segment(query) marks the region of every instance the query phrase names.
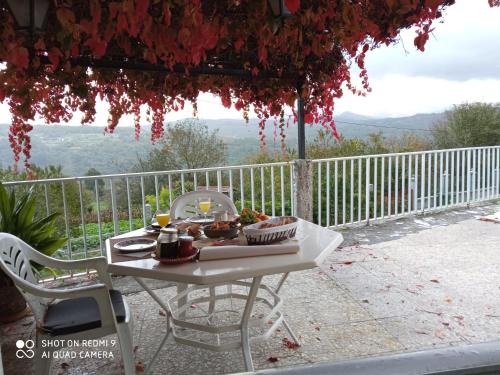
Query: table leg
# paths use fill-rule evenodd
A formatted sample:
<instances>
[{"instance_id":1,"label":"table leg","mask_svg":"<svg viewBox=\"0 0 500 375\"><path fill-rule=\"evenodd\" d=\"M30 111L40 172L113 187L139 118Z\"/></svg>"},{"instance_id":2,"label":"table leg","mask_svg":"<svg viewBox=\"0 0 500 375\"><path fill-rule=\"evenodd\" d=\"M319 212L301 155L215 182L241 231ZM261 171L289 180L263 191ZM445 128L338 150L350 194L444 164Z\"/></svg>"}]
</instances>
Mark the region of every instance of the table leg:
<instances>
[{"instance_id":1,"label":"table leg","mask_svg":"<svg viewBox=\"0 0 500 375\"><path fill-rule=\"evenodd\" d=\"M179 294L183 292L188 288L188 284L182 283L177 283L177 294ZM187 303L188 297L186 296L178 299L177 306L179 310L183 305L184 305ZM179 313L179 317L182 319L185 319L186 315L186 311L184 310L184 311Z\"/></svg>"},{"instance_id":2,"label":"table leg","mask_svg":"<svg viewBox=\"0 0 500 375\"><path fill-rule=\"evenodd\" d=\"M165 335L155 353L151 359L149 360L149 364L145 370L144 375L147 375L151 369L158 356L159 355L161 350L165 344L169 336L170 331L170 327L169 320L167 317L167 331Z\"/></svg>"},{"instance_id":3,"label":"table leg","mask_svg":"<svg viewBox=\"0 0 500 375\"><path fill-rule=\"evenodd\" d=\"M278 294L281 288L288 277L289 276L289 272L282 274L282 276L275 289L275 293L277 293Z\"/></svg>"},{"instance_id":4,"label":"table leg","mask_svg":"<svg viewBox=\"0 0 500 375\"><path fill-rule=\"evenodd\" d=\"M161 299L154 291L149 288L143 279L138 277L133 277L140 286L159 304L165 311L168 317L169 312L168 308Z\"/></svg>"},{"instance_id":5,"label":"table leg","mask_svg":"<svg viewBox=\"0 0 500 375\"><path fill-rule=\"evenodd\" d=\"M288 332L295 343L296 344L300 346L301 346L301 343L296 335L293 331L288 323L284 318L282 322L282 323L284 327Z\"/></svg>"},{"instance_id":6,"label":"table leg","mask_svg":"<svg viewBox=\"0 0 500 375\"><path fill-rule=\"evenodd\" d=\"M213 314L215 307L216 296L216 292L215 287L209 287L210 298L209 302L208 313L210 316Z\"/></svg>"},{"instance_id":7,"label":"table leg","mask_svg":"<svg viewBox=\"0 0 500 375\"><path fill-rule=\"evenodd\" d=\"M287 321L283 319L282 323L284 327L288 332L293 340L297 345L301 345L301 344L298 338L291 328ZM289 272L282 274L282 276L275 289L275 293L279 294L279 292L287 279L289 275Z\"/></svg>"},{"instance_id":8,"label":"table leg","mask_svg":"<svg viewBox=\"0 0 500 375\"><path fill-rule=\"evenodd\" d=\"M262 276L258 276L253 279L252 283L245 306L241 322L241 331L242 349L246 371L254 372L254 368L251 353L249 334L248 327L249 320L252 312L254 303L257 295L262 278Z\"/></svg>"},{"instance_id":9,"label":"table leg","mask_svg":"<svg viewBox=\"0 0 500 375\"><path fill-rule=\"evenodd\" d=\"M170 327L170 312L168 308L158 295L150 288L147 285L143 279L138 277L133 277L136 281L164 310L166 314L167 324L167 331L159 346L150 360L148 365L144 373L144 375L148 374L157 358L161 350L165 344L169 336L171 328Z\"/></svg>"}]
</instances>

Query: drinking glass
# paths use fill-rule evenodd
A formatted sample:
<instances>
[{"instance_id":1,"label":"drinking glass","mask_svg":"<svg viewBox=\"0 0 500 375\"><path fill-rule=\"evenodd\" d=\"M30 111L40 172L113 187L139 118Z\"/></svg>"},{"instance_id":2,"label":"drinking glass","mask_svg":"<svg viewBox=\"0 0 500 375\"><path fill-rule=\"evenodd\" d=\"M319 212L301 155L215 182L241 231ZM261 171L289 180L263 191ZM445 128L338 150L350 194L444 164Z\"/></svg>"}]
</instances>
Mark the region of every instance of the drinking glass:
<instances>
[{"instance_id":1,"label":"drinking glass","mask_svg":"<svg viewBox=\"0 0 500 375\"><path fill-rule=\"evenodd\" d=\"M210 209L211 205L211 201L210 197L201 197L197 200L197 204L200 211L204 214L204 218L206 219L206 217Z\"/></svg>"},{"instance_id":2,"label":"drinking glass","mask_svg":"<svg viewBox=\"0 0 500 375\"><path fill-rule=\"evenodd\" d=\"M157 210L155 215L158 225L160 225L162 228L167 226L170 222L170 214L168 210Z\"/></svg>"}]
</instances>

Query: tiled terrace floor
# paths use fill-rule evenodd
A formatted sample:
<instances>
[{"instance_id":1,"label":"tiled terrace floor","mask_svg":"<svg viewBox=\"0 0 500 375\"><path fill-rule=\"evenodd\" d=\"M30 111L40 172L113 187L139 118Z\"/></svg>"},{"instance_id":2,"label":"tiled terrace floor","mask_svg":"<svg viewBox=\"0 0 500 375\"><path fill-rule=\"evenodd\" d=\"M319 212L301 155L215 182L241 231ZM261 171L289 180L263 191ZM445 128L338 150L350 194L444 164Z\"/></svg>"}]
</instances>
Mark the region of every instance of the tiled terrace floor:
<instances>
[{"instance_id":1,"label":"tiled terrace floor","mask_svg":"<svg viewBox=\"0 0 500 375\"><path fill-rule=\"evenodd\" d=\"M284 331L277 332L268 342L253 345L253 353L256 369L347 359L500 339L500 274L497 267L500 262L500 225L477 220L478 216L500 210L500 205L490 205L398 220L374 226L344 230L345 243L318 269L292 274L283 289L287 318L304 343L299 349L288 349L281 342L286 335ZM176 345L170 340L153 370L153 374L220 374L244 371L240 352L216 353ZM135 317L136 360L147 363L164 332L164 317L160 315L158 306L129 279L116 279L116 287L125 291ZM30 317L2 328L4 366L6 375L28 374L29 361L14 359L14 344L17 339L33 336L34 326ZM71 359L55 360L53 374L120 374L119 351L114 348L115 360L87 360ZM171 295L173 288L157 290L162 295ZM270 356L276 358L276 362L269 361Z\"/></svg>"}]
</instances>

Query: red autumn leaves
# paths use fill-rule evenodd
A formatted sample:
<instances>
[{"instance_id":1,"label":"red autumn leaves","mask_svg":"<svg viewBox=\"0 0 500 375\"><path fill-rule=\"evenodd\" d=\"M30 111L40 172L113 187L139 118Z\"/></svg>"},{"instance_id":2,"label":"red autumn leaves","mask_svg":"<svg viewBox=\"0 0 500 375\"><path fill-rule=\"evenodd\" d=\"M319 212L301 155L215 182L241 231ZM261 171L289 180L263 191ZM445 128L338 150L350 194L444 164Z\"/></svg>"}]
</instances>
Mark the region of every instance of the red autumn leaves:
<instances>
[{"instance_id":1,"label":"red autumn leaves","mask_svg":"<svg viewBox=\"0 0 500 375\"><path fill-rule=\"evenodd\" d=\"M344 87L361 96L370 91L364 60L367 51L379 45L393 43L400 29L416 25L419 31L414 44L422 51L432 29L432 21L439 18L444 7L451 4L451 0L425 0L425 6L412 0L351 1L347 0L321 0L315 1L283 0L292 16L277 25L268 0L229 0L213 2L199 0L179 1L126 0L108 1L90 0L83 2L52 2L46 29L35 38L33 47L25 32L18 31L7 8L0 8L0 61L7 62L6 68L0 71L0 100L8 104L14 119L10 132L11 146L17 161L23 152L28 166L30 153L28 122L39 116L47 122L63 122L71 119L75 111L82 111L85 122L94 120L97 99L106 99L110 105L107 131L112 132L124 115L133 115L139 135L141 104L148 108L146 121L151 124L153 141L162 136L164 124L169 112L179 110L187 100L195 105L200 92L209 92L220 97L225 108L235 106L247 118L249 108L253 108L260 120L273 119L278 120L285 106L293 106L297 95L297 79L302 78L301 94L306 98L306 123L319 123L336 131L333 119L334 100L342 96ZM80 58L153 63L163 68L184 67L184 74L167 74L157 71L83 68L73 63L72 58ZM192 67L207 66L248 70L252 78L191 74ZM351 80L350 70L351 60L361 68L360 81ZM49 59L49 66L41 64L41 57ZM489 0L490 5L499 6L499 0ZM266 75L280 78L261 78Z\"/></svg>"},{"instance_id":2,"label":"red autumn leaves","mask_svg":"<svg viewBox=\"0 0 500 375\"><path fill-rule=\"evenodd\" d=\"M300 0L285 0L285 4L289 11L293 13L297 12L299 10L300 4Z\"/></svg>"}]
</instances>

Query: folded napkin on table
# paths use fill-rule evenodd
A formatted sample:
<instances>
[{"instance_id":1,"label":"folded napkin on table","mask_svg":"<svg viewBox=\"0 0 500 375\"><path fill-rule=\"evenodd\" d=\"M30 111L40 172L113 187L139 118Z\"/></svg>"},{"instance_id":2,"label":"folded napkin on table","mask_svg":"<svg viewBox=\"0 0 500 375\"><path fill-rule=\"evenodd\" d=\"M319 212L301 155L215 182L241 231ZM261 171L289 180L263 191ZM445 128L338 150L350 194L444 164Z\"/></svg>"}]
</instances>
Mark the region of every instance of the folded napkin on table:
<instances>
[{"instance_id":1,"label":"folded napkin on table","mask_svg":"<svg viewBox=\"0 0 500 375\"><path fill-rule=\"evenodd\" d=\"M267 245L257 245L249 246L235 245L213 246L206 246L201 249L199 259L199 261L248 257L274 255L296 253L300 250L300 244L298 240L291 239L277 244Z\"/></svg>"}]
</instances>

